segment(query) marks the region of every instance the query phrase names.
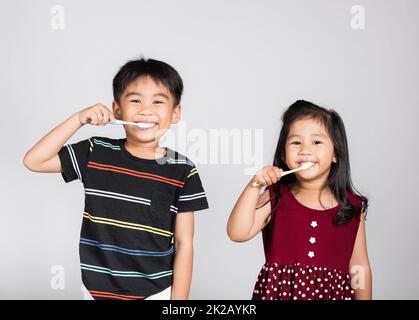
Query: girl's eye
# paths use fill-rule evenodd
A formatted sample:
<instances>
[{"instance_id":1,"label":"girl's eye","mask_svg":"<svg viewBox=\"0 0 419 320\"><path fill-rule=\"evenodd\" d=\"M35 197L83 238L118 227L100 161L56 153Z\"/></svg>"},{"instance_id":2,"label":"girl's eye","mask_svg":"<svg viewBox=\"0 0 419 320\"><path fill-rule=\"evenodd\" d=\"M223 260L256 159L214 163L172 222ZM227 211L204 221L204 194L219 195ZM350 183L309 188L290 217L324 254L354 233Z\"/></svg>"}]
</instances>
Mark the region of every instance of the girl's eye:
<instances>
[{"instance_id":1,"label":"girl's eye","mask_svg":"<svg viewBox=\"0 0 419 320\"><path fill-rule=\"evenodd\" d=\"M315 144L321 144L323 142L319 141L314 141Z\"/></svg>"},{"instance_id":2,"label":"girl's eye","mask_svg":"<svg viewBox=\"0 0 419 320\"><path fill-rule=\"evenodd\" d=\"M291 142L291 144L296 144L296 145L301 143L297 141L293 141L295 142Z\"/></svg>"}]
</instances>

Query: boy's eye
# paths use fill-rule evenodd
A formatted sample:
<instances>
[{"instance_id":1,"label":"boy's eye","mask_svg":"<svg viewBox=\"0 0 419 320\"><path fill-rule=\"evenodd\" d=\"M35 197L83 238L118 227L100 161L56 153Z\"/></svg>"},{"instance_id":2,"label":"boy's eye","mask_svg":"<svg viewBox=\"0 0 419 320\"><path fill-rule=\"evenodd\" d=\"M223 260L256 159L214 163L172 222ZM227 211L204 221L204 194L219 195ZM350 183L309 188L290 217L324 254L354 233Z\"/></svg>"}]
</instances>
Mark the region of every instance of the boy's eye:
<instances>
[{"instance_id":1,"label":"boy's eye","mask_svg":"<svg viewBox=\"0 0 419 320\"><path fill-rule=\"evenodd\" d=\"M162 101L153 101L154 104L161 104L165 102Z\"/></svg>"},{"instance_id":2,"label":"boy's eye","mask_svg":"<svg viewBox=\"0 0 419 320\"><path fill-rule=\"evenodd\" d=\"M140 103L140 100L138 99L134 99L129 102L137 103Z\"/></svg>"}]
</instances>

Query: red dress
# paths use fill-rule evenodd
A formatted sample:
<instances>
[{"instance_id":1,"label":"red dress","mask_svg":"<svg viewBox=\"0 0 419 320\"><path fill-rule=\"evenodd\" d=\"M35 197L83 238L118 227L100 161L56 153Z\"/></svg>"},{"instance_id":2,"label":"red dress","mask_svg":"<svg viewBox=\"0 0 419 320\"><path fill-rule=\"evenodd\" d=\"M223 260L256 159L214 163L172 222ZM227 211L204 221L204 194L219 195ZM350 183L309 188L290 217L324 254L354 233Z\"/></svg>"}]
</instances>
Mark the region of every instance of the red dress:
<instances>
[{"instance_id":1,"label":"red dress","mask_svg":"<svg viewBox=\"0 0 419 320\"><path fill-rule=\"evenodd\" d=\"M309 208L300 203L286 185L280 183L280 203L272 215L270 223L262 231L266 262L260 272L253 293L253 300L307 300L311 299L322 300L349 300L354 298L354 291L351 286L351 281L349 273L349 265L359 225L359 214L346 224L340 225L333 224L333 217L341 207L340 203L336 208L325 210L318 210ZM352 194L348 192L347 197L350 203L360 208L361 200ZM269 190L271 199L274 197L272 186ZM275 200L270 203L274 205Z\"/></svg>"}]
</instances>

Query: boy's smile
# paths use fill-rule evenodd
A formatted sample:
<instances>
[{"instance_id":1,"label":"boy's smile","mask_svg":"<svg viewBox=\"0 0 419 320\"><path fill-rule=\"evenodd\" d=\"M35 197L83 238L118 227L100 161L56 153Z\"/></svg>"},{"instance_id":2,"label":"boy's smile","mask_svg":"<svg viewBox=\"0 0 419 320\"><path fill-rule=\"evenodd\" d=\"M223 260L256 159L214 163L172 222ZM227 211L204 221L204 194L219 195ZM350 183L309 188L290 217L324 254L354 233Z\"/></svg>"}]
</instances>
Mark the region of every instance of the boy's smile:
<instances>
[{"instance_id":1,"label":"boy's smile","mask_svg":"<svg viewBox=\"0 0 419 320\"><path fill-rule=\"evenodd\" d=\"M130 84L122 94L120 105L115 102L113 104L113 109L115 117L121 120L138 123L142 123L147 128L141 128L134 126L124 125L128 141L139 146L147 147L158 146L158 142L161 136L169 129L170 125L178 122L180 117L180 105L174 106L174 99L172 95L166 87L162 83L158 83L148 76L143 76L138 78Z\"/></svg>"}]
</instances>

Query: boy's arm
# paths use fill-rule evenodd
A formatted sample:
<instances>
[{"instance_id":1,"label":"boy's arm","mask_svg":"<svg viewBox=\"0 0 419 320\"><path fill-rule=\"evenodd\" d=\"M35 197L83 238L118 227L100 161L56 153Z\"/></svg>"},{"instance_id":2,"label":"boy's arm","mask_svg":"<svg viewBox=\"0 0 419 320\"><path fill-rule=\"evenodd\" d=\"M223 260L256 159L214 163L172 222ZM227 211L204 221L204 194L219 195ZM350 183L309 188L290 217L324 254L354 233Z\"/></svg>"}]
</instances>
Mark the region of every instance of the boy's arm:
<instances>
[{"instance_id":1,"label":"boy's arm","mask_svg":"<svg viewBox=\"0 0 419 320\"><path fill-rule=\"evenodd\" d=\"M350 262L350 271L352 279L352 284L356 287L352 288L355 290L355 300L372 300L372 273L368 257L366 240L365 223L364 215L365 214L361 213L361 220L359 225L354 247L353 253Z\"/></svg>"},{"instance_id":2,"label":"boy's arm","mask_svg":"<svg viewBox=\"0 0 419 320\"><path fill-rule=\"evenodd\" d=\"M188 212L182 212L177 214L176 221L174 239L175 237L175 254L173 270L173 281L171 295L171 299L176 300L184 300L188 299L191 282L193 265L193 247L194 225L194 214L193 210Z\"/></svg>"},{"instance_id":3,"label":"boy's arm","mask_svg":"<svg viewBox=\"0 0 419 320\"><path fill-rule=\"evenodd\" d=\"M27 152L23 160L23 164L30 170L36 172L61 172L62 170L58 153L69 138L79 129L85 124L88 123L95 125L105 125L110 119L114 119L112 112L103 105L101 104L96 104L72 115L72 116L59 125L48 133Z\"/></svg>"}]
</instances>

